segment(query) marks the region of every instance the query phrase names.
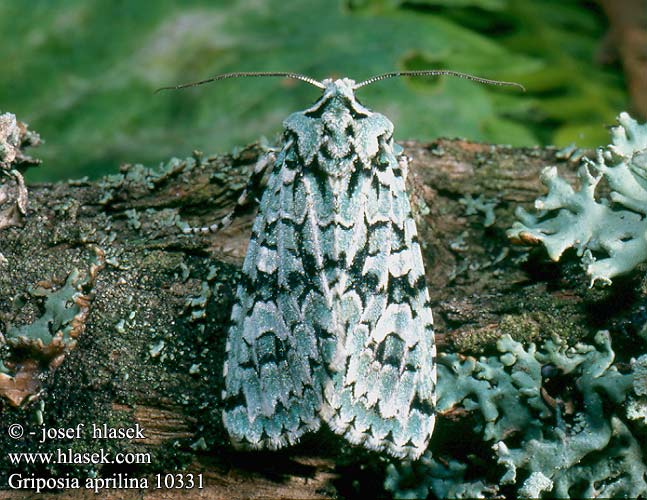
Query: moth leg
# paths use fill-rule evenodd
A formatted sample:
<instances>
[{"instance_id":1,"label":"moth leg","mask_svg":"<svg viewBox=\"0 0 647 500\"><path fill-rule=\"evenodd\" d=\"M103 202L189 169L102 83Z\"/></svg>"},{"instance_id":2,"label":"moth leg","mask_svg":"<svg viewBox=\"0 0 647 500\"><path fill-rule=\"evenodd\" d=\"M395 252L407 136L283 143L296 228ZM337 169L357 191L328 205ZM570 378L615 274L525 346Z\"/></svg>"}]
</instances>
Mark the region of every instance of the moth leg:
<instances>
[{"instance_id":1,"label":"moth leg","mask_svg":"<svg viewBox=\"0 0 647 500\"><path fill-rule=\"evenodd\" d=\"M256 202L262 193L267 183L267 177L266 173L271 169L276 159L273 151L269 151L268 153L260 157L256 164L252 173L245 187L238 198L234 207L227 215L220 220L208 226L183 228L184 234L211 233L216 233L230 226L234 219L243 212L252 202Z\"/></svg>"}]
</instances>

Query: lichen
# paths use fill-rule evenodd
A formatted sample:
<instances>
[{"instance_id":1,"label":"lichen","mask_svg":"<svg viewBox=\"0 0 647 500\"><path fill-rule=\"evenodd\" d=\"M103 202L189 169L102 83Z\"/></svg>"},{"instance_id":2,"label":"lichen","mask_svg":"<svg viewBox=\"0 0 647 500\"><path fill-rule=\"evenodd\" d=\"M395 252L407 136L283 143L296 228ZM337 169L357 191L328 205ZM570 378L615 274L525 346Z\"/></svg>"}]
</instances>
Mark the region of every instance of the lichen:
<instances>
[{"instance_id":1,"label":"lichen","mask_svg":"<svg viewBox=\"0 0 647 500\"><path fill-rule=\"evenodd\" d=\"M206 309L207 305L213 294L217 292L220 285L214 282L218 272L216 267L211 266L205 279L200 285L200 294L187 297L184 306L184 310L189 316L189 321L197 324L197 328L202 332L204 331L204 323L200 321L207 317Z\"/></svg>"},{"instance_id":2,"label":"lichen","mask_svg":"<svg viewBox=\"0 0 647 500\"><path fill-rule=\"evenodd\" d=\"M634 376L634 391L637 395L642 396L647 395L647 355L643 355L638 358L632 363L632 367Z\"/></svg>"},{"instance_id":3,"label":"lichen","mask_svg":"<svg viewBox=\"0 0 647 500\"><path fill-rule=\"evenodd\" d=\"M20 132L15 115L9 113L0 114L0 161L4 166L12 164L19 154L20 140Z\"/></svg>"},{"instance_id":4,"label":"lichen","mask_svg":"<svg viewBox=\"0 0 647 500\"><path fill-rule=\"evenodd\" d=\"M486 199L482 194L475 198L470 194L468 194L459 200L460 203L465 206L465 215L477 215L480 211L484 216L483 226L487 228L492 226L496 220L496 216L494 210L499 202L495 199Z\"/></svg>"},{"instance_id":5,"label":"lichen","mask_svg":"<svg viewBox=\"0 0 647 500\"><path fill-rule=\"evenodd\" d=\"M423 499L432 491L437 498L485 498L496 493L496 487L487 484L482 480L469 480L466 476L468 465L452 459L443 464L436 460L427 451L417 463L406 462L397 467L393 464L388 464L385 485L385 489L392 492L397 499Z\"/></svg>"},{"instance_id":6,"label":"lichen","mask_svg":"<svg viewBox=\"0 0 647 500\"><path fill-rule=\"evenodd\" d=\"M632 420L636 420L641 421L643 425L647 425L647 355L643 355L632 362L633 381L634 395L630 396L627 406L627 417Z\"/></svg>"},{"instance_id":7,"label":"lichen","mask_svg":"<svg viewBox=\"0 0 647 500\"><path fill-rule=\"evenodd\" d=\"M99 203L107 206L124 197L119 195L128 192L130 198L139 198L144 193L154 190L169 179L188 171L192 169L202 161L202 156L195 156L184 159L173 158L156 168L147 167L141 164L125 164L120 167L120 173L106 176L99 181L99 187L105 191ZM130 218L135 214L130 214Z\"/></svg>"},{"instance_id":8,"label":"lichen","mask_svg":"<svg viewBox=\"0 0 647 500\"><path fill-rule=\"evenodd\" d=\"M520 222L516 222L507 233L513 241L533 244L542 243L553 260L558 261L566 249L574 248L591 280L591 287L597 280L608 285L614 277L631 271L640 263L647 260L647 241L645 237L647 230L647 142L647 124L640 125L626 113L621 113L618 118L620 125L611 129L612 144L598 150L595 162L585 158L578 171L580 186L577 191L565 180L559 176L555 167L547 167L542 171L541 180L550 189L547 195L536 200L535 207L540 211L536 214L531 214L520 208L516 211ZM604 179L610 191L608 196L596 196L600 184Z\"/></svg>"},{"instance_id":9,"label":"lichen","mask_svg":"<svg viewBox=\"0 0 647 500\"><path fill-rule=\"evenodd\" d=\"M61 364L66 354L76 346L77 339L83 333L92 298L91 292L98 273L105 264L104 252L98 247L92 246L94 256L88 270L84 272L75 269L70 272L64 284L57 288L55 284L50 282L43 282L27 291L29 296L44 299L42 314L31 323L18 326L9 326L5 334L0 338L6 349L0 369L0 396L16 407L37 394L40 388L41 374L56 368Z\"/></svg>"},{"instance_id":10,"label":"lichen","mask_svg":"<svg viewBox=\"0 0 647 500\"><path fill-rule=\"evenodd\" d=\"M635 435L623 405L642 391L643 362L633 362L631 373L621 373L614 364L615 357L609 333L600 330L591 344L579 343L571 347L556 335L539 346L530 343L527 348L506 334L497 343L498 355L477 358L455 354L439 356L438 387L438 412L448 418L468 412L473 414L473 432L492 450L484 459L490 462L475 468L467 455L463 462L454 449L446 459L442 448L427 452L420 462L389 466L385 487L398 498L423 498L431 493L440 498L484 498L502 494L525 498L557 497L561 498L634 497L647 494L647 472L640 445L640 437Z\"/></svg>"},{"instance_id":11,"label":"lichen","mask_svg":"<svg viewBox=\"0 0 647 500\"><path fill-rule=\"evenodd\" d=\"M37 146L41 142L38 134L28 130L27 125L17 120L14 114L8 113L0 114L0 229L20 224L27 212L28 194L21 170L41 162L24 154L23 149L29 146Z\"/></svg>"},{"instance_id":12,"label":"lichen","mask_svg":"<svg viewBox=\"0 0 647 500\"><path fill-rule=\"evenodd\" d=\"M141 228L141 223L139 215L136 209L131 209L124 212L127 218L128 224L131 228L137 230Z\"/></svg>"}]
</instances>

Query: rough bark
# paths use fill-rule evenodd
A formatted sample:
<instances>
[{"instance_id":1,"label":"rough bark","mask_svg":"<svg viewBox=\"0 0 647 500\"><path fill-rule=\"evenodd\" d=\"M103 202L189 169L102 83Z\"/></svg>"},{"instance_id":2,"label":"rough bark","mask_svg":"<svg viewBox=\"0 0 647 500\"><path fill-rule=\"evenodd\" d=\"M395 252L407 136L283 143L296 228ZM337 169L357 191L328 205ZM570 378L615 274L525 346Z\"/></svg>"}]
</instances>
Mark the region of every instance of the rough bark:
<instances>
[{"instance_id":1,"label":"rough bark","mask_svg":"<svg viewBox=\"0 0 647 500\"><path fill-rule=\"evenodd\" d=\"M77 293L61 306L77 311L66 332L76 334L59 337L56 349L20 338L5 346L5 373L0 381L2 433L0 443L2 453L74 447L78 451L144 451L152 454L151 466L106 467L98 472L104 476L126 471L132 478L179 470L204 474L205 488L171 492L167 490L103 490L102 498L142 499L183 498L318 498L381 494L379 470L385 466L377 455L354 449L326 430L308 437L297 447L274 453L237 453L230 447L219 418L224 337L239 267L243 258L253 217L253 209L220 234L193 237L180 234L179 220L200 226L224 216L231 208L243 183L262 151L255 145L233 155L175 161L155 172L136 166L124 166L120 175L97 182L82 181L29 186L29 211L22 224L0 231L0 250L6 260L0 271L0 328L3 334L56 317L56 293L68 289ZM575 259L558 264L549 262L543 250L513 247L504 234L514 219L515 206L529 206L544 190L538 174L547 165L557 165L564 176L574 178L575 165L552 148L514 148L453 140L440 140L429 144L403 143L410 160L409 187L422 240L439 350L475 354L490 351L496 338L505 333L530 341L556 333L574 339L598 328L618 325L635 308L639 279L619 280L614 288L590 289ZM145 430L144 441L55 440L39 445L36 438L10 439L5 431L8 425L21 422L27 431L40 429L34 418L48 427L73 427L80 423L128 427L138 422ZM496 200L494 224L484 227L484 214L466 215L466 196ZM82 489L43 494L15 491L0 492L0 498L95 498L93 492ZM459 429L470 415L451 411L440 417L436 432L441 442L448 427ZM90 467L58 467L49 474L87 476ZM53 320L46 325L52 335L66 327ZM14 470L3 456L2 481ZM42 468L30 467L36 475L44 475Z\"/></svg>"}]
</instances>

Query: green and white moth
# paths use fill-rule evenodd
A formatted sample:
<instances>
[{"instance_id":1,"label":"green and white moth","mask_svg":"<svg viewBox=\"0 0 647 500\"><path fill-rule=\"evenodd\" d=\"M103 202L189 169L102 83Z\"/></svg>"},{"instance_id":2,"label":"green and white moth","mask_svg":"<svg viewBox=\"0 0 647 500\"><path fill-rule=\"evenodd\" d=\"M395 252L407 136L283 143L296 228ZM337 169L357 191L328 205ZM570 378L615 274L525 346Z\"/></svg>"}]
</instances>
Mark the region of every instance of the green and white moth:
<instances>
[{"instance_id":1,"label":"green and white moth","mask_svg":"<svg viewBox=\"0 0 647 500\"><path fill-rule=\"evenodd\" d=\"M281 76L302 80L322 89L323 94L309 109L291 114L284 122L283 143L273 162L259 163L269 170L243 267L227 338L223 422L234 443L243 447L277 449L297 442L304 433L318 429L322 422L352 443L403 458L417 459L427 447L434 427L436 376L433 323L417 232L405 186L407 159L393 139L393 124L384 116L361 105L354 95L358 88L394 76L452 75L491 84L516 85L443 70L386 73L356 84L348 78L319 80L293 73L229 73L173 89L239 76ZM223 224L190 230L194 232L217 231ZM259 180L264 172L259 167L253 176Z\"/></svg>"}]
</instances>

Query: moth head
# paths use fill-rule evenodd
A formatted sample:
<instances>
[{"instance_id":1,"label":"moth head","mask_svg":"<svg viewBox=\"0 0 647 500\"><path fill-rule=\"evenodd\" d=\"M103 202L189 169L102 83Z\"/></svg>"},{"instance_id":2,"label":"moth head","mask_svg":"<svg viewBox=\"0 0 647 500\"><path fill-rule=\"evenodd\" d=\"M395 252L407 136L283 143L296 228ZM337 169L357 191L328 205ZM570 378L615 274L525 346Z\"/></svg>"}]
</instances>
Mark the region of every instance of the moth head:
<instances>
[{"instance_id":1,"label":"moth head","mask_svg":"<svg viewBox=\"0 0 647 500\"><path fill-rule=\"evenodd\" d=\"M355 81L351 79L347 78L337 79L336 80L329 78L330 79L325 79L321 82L324 87L324 96L334 97L335 96L343 96L350 98L354 96L354 91Z\"/></svg>"},{"instance_id":2,"label":"moth head","mask_svg":"<svg viewBox=\"0 0 647 500\"><path fill-rule=\"evenodd\" d=\"M304 112L307 114L326 112L336 114L352 114L356 116L367 116L371 114L371 111L363 106L357 101L354 91L356 83L353 79L346 78L340 79L325 79L321 82L323 86L323 95L315 102L316 103Z\"/></svg>"}]
</instances>

